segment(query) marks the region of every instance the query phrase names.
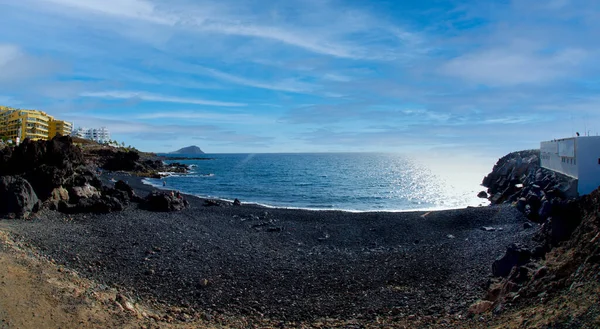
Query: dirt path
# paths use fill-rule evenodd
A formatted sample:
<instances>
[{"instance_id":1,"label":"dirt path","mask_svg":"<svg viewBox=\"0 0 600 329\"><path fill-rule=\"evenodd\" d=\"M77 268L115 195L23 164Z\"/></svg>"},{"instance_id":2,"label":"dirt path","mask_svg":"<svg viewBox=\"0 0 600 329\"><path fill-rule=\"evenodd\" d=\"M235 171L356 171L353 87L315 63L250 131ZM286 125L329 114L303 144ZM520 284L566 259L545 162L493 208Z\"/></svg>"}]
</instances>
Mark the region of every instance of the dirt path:
<instances>
[{"instance_id":1,"label":"dirt path","mask_svg":"<svg viewBox=\"0 0 600 329\"><path fill-rule=\"evenodd\" d=\"M0 254L0 328L95 328L104 326L113 327L127 327L127 321L125 317L121 316L111 307L102 303L102 299L110 296L90 296L91 283L78 277L72 273L35 257L23 250L12 241L5 232L0 231L0 242L2 246Z\"/></svg>"}]
</instances>

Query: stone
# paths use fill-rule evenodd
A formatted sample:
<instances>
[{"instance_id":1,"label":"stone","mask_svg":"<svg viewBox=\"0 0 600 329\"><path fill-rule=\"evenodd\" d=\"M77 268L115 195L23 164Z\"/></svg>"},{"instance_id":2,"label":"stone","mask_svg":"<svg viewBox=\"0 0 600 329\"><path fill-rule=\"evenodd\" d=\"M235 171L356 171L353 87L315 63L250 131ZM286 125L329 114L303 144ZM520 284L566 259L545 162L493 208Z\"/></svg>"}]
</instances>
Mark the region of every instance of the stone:
<instances>
[{"instance_id":1,"label":"stone","mask_svg":"<svg viewBox=\"0 0 600 329\"><path fill-rule=\"evenodd\" d=\"M528 229L533 227L533 224L529 222L525 222L524 224L523 222L523 228Z\"/></svg>"},{"instance_id":2,"label":"stone","mask_svg":"<svg viewBox=\"0 0 600 329\"><path fill-rule=\"evenodd\" d=\"M518 199L515 206L517 210L518 210L523 213L525 212L525 208L527 204L527 199L522 197Z\"/></svg>"},{"instance_id":3,"label":"stone","mask_svg":"<svg viewBox=\"0 0 600 329\"><path fill-rule=\"evenodd\" d=\"M537 269L533 275L533 280L536 280L541 278L547 275L548 271L548 268L545 266L541 266L541 267Z\"/></svg>"},{"instance_id":4,"label":"stone","mask_svg":"<svg viewBox=\"0 0 600 329\"><path fill-rule=\"evenodd\" d=\"M93 197L80 199L76 204L72 205L66 205L62 203L59 204L59 211L72 214L77 213L98 213L96 214L109 213L115 211L121 211L124 207L122 203L117 199L113 197L107 196L99 197L98 195Z\"/></svg>"},{"instance_id":5,"label":"stone","mask_svg":"<svg viewBox=\"0 0 600 329\"><path fill-rule=\"evenodd\" d=\"M233 202L233 205L236 206L241 206L241 204L240 200L236 198Z\"/></svg>"},{"instance_id":6,"label":"stone","mask_svg":"<svg viewBox=\"0 0 600 329\"><path fill-rule=\"evenodd\" d=\"M145 199L143 207L146 209L153 211L165 212L174 211L179 211L189 206L189 203L186 202L180 194L180 197L162 192L154 191L150 193Z\"/></svg>"},{"instance_id":7,"label":"stone","mask_svg":"<svg viewBox=\"0 0 600 329\"><path fill-rule=\"evenodd\" d=\"M487 231L495 231L496 229L494 227L484 226L480 228L482 229L480 230Z\"/></svg>"},{"instance_id":8,"label":"stone","mask_svg":"<svg viewBox=\"0 0 600 329\"><path fill-rule=\"evenodd\" d=\"M122 180L118 180L120 181L115 182L114 187L115 189L120 190L126 192L129 198L132 198L135 194L135 193L132 187Z\"/></svg>"},{"instance_id":9,"label":"stone","mask_svg":"<svg viewBox=\"0 0 600 329\"><path fill-rule=\"evenodd\" d=\"M480 191L477 195L477 197L482 198L488 198L488 194L484 191Z\"/></svg>"},{"instance_id":10,"label":"stone","mask_svg":"<svg viewBox=\"0 0 600 329\"><path fill-rule=\"evenodd\" d=\"M493 306L493 302L484 300L481 300L474 303L469 307L468 312L470 314L471 314L475 315L480 314L487 312L491 310Z\"/></svg>"},{"instance_id":11,"label":"stone","mask_svg":"<svg viewBox=\"0 0 600 329\"><path fill-rule=\"evenodd\" d=\"M68 190L61 186L52 190L50 198L50 201L68 201L69 199L69 195Z\"/></svg>"},{"instance_id":12,"label":"stone","mask_svg":"<svg viewBox=\"0 0 600 329\"><path fill-rule=\"evenodd\" d=\"M552 207L551 202L548 201L548 200L544 200L538 212L539 221L542 222L546 221L551 215Z\"/></svg>"},{"instance_id":13,"label":"stone","mask_svg":"<svg viewBox=\"0 0 600 329\"><path fill-rule=\"evenodd\" d=\"M28 181L21 177L17 176L0 176L0 217L21 218L26 218L33 212L37 211L40 203L36 194L33 188Z\"/></svg>"},{"instance_id":14,"label":"stone","mask_svg":"<svg viewBox=\"0 0 600 329\"><path fill-rule=\"evenodd\" d=\"M75 203L79 201L81 199L87 198L98 197L100 196L100 192L94 187L88 184L87 184L83 186L78 186L72 187L71 191L70 192L71 198L71 202Z\"/></svg>"},{"instance_id":15,"label":"stone","mask_svg":"<svg viewBox=\"0 0 600 329\"><path fill-rule=\"evenodd\" d=\"M492 266L492 272L494 276L507 277L515 266L520 266L525 264L529 262L531 258L531 251L525 247L519 244L512 244L506 248L507 250L504 256L495 260Z\"/></svg>"}]
</instances>

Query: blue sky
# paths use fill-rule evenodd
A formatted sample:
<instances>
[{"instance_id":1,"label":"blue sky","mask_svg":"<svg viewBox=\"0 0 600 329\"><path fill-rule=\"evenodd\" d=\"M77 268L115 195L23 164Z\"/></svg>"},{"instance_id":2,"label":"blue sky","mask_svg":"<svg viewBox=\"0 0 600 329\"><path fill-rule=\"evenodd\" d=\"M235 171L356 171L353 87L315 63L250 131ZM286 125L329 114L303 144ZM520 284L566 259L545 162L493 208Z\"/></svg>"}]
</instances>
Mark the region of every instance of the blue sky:
<instances>
[{"instance_id":1,"label":"blue sky","mask_svg":"<svg viewBox=\"0 0 600 329\"><path fill-rule=\"evenodd\" d=\"M538 147L541 140L570 136L576 131L600 132L600 62L598 58L600 26L600 1L553 0L491 1L374 1L284 0L276 1L135 0L0 0L0 104L25 108L36 108L86 127L108 126L114 138L147 151L168 151L194 144L209 152L290 152L379 151L431 154L466 154L477 157L498 157L510 151Z\"/></svg>"}]
</instances>

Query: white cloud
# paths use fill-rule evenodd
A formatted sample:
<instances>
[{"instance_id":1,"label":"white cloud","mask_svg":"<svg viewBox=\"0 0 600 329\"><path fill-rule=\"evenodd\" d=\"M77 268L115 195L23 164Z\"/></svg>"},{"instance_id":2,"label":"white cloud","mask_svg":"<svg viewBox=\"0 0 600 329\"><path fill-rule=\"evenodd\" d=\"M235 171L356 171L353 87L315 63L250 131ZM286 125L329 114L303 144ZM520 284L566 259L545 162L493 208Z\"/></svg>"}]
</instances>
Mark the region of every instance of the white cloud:
<instances>
[{"instance_id":1,"label":"white cloud","mask_svg":"<svg viewBox=\"0 0 600 329\"><path fill-rule=\"evenodd\" d=\"M11 61L15 60L20 54L20 52L19 48L13 45L7 44L0 44L0 68L7 64Z\"/></svg>"},{"instance_id":2,"label":"white cloud","mask_svg":"<svg viewBox=\"0 0 600 329\"><path fill-rule=\"evenodd\" d=\"M31 56L25 52L18 46L11 44L0 44L0 83L7 83L9 87L13 86L18 82L25 81L30 78L42 76L49 73L58 67L57 63L51 60Z\"/></svg>"},{"instance_id":3,"label":"white cloud","mask_svg":"<svg viewBox=\"0 0 600 329\"><path fill-rule=\"evenodd\" d=\"M140 0L41 0L41 1L74 9L84 11L127 19L137 19L147 21L154 23L171 25L175 23L175 19L165 13L157 12L154 5L148 1Z\"/></svg>"},{"instance_id":4,"label":"white cloud","mask_svg":"<svg viewBox=\"0 0 600 329\"><path fill-rule=\"evenodd\" d=\"M523 84L540 83L545 84L564 76L573 75L581 61L587 57L586 52L580 49L567 49L548 55L531 51L514 48L495 48L466 54L453 59L442 66L442 73L463 79L470 82L492 86L516 85Z\"/></svg>"},{"instance_id":5,"label":"white cloud","mask_svg":"<svg viewBox=\"0 0 600 329\"><path fill-rule=\"evenodd\" d=\"M200 120L198 121L217 123L215 122L226 123L232 123L248 125L249 124L271 124L275 123L275 119L244 113L218 113L202 111L169 111L167 112L157 112L147 113L135 116L136 119L143 119L147 120L160 119L167 119Z\"/></svg>"},{"instance_id":6,"label":"white cloud","mask_svg":"<svg viewBox=\"0 0 600 329\"><path fill-rule=\"evenodd\" d=\"M228 107L239 107L248 105L243 103L225 102L208 100L196 98L188 98L168 96L144 92L128 91L104 91L102 92L85 92L80 94L80 96L85 97L115 99L130 99L155 102L177 103L215 106Z\"/></svg>"},{"instance_id":7,"label":"white cloud","mask_svg":"<svg viewBox=\"0 0 600 329\"><path fill-rule=\"evenodd\" d=\"M309 92L316 88L315 86L290 79L281 81L271 82L263 82L234 75L210 68L204 68L199 71L205 72L209 75L218 79L242 85L258 88L272 90L292 92L300 93Z\"/></svg>"},{"instance_id":8,"label":"white cloud","mask_svg":"<svg viewBox=\"0 0 600 329\"><path fill-rule=\"evenodd\" d=\"M27 2L41 4L37 10L46 10L62 15L81 18L85 13L125 21L130 24L131 20L160 25L174 31L186 31L210 36L223 35L253 38L274 41L318 54L342 58L359 59L393 59L398 56L406 54L419 38L416 34L404 30L366 12L347 8L343 10L328 3L312 2L299 2L294 5L294 15L288 15L285 20L272 15L279 5L275 2L263 10L255 10L260 7L249 2L226 6L217 2L205 1L201 2L173 3L168 6L160 5L144 0L31 0ZM150 41L148 37L140 35L140 30L133 33L136 29L129 28L118 30L120 34ZM368 45L363 44L360 39L355 38L362 34L370 41ZM386 34L389 38L382 38L382 43L376 39ZM107 20L104 24L112 27L113 22Z\"/></svg>"}]
</instances>

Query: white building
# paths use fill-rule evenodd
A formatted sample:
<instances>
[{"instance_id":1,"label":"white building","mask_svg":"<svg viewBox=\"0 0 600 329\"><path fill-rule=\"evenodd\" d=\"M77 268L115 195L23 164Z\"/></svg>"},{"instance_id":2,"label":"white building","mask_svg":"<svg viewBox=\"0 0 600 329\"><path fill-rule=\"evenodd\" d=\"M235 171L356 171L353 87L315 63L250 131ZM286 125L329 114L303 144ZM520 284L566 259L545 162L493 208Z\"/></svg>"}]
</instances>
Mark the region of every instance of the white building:
<instances>
[{"instance_id":1,"label":"white building","mask_svg":"<svg viewBox=\"0 0 600 329\"><path fill-rule=\"evenodd\" d=\"M577 179L577 188L579 195L589 194L600 186L600 136L581 136L541 142L540 147L540 162L542 167L548 169L558 172Z\"/></svg>"},{"instance_id":2,"label":"white building","mask_svg":"<svg viewBox=\"0 0 600 329\"><path fill-rule=\"evenodd\" d=\"M73 131L72 135L78 137L96 141L96 142L101 143L108 142L110 139L110 133L106 127L102 127L97 129L95 128L84 128L80 127Z\"/></svg>"}]
</instances>

